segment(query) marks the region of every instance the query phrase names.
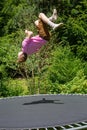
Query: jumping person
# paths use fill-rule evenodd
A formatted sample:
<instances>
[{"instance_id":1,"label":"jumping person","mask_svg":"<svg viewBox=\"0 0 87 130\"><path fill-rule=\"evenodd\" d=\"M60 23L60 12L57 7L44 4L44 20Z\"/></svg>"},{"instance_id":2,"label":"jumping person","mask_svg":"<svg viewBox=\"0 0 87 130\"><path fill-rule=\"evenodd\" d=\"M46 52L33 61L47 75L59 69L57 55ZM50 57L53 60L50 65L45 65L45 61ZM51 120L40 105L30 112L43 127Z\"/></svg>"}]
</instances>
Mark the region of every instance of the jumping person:
<instances>
[{"instance_id":1,"label":"jumping person","mask_svg":"<svg viewBox=\"0 0 87 130\"><path fill-rule=\"evenodd\" d=\"M17 62L19 63L21 62L25 62L27 60L27 56L37 52L41 47L47 43L48 40L49 42L50 38L50 34L48 30L47 25L49 25L54 31L57 27L58 29L62 24L63 26L63 23L55 24L54 22L57 18L57 10L55 9L53 10L53 14L49 19L44 13L40 13L39 15L39 19L35 21L35 25L36 25L38 31L38 35L34 36L33 37L33 32L31 31L25 30L26 38L23 40L22 45L22 49L18 54L18 58Z\"/></svg>"}]
</instances>

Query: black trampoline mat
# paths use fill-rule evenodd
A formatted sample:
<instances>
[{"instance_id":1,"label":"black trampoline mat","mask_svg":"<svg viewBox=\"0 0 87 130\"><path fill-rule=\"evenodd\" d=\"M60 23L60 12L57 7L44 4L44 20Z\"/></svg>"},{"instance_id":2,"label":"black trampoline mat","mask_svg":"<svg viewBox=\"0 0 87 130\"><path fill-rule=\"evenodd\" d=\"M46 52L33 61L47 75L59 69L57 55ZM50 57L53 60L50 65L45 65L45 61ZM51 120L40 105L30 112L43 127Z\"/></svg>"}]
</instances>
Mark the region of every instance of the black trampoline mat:
<instances>
[{"instance_id":1,"label":"black trampoline mat","mask_svg":"<svg viewBox=\"0 0 87 130\"><path fill-rule=\"evenodd\" d=\"M4 99L0 99L0 128L37 128L50 127L63 125L80 122L85 121L87 121L87 95L36 95L32 96L16 97Z\"/></svg>"}]
</instances>

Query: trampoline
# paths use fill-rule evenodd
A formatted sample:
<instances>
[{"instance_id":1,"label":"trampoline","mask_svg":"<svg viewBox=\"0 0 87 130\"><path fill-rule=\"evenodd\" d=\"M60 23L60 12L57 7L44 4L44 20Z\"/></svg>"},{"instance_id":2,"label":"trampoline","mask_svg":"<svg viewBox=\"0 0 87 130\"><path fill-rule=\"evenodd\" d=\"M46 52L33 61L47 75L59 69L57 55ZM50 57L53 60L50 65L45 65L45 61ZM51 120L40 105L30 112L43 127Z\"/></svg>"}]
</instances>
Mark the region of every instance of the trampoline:
<instances>
[{"instance_id":1,"label":"trampoline","mask_svg":"<svg viewBox=\"0 0 87 130\"><path fill-rule=\"evenodd\" d=\"M23 130L32 129L51 130L67 130L79 130L85 128L85 130L87 130L87 95L32 95L30 96L15 97L9 98L4 98L0 99L0 129L5 130L9 129L14 130L14 129Z\"/></svg>"}]
</instances>

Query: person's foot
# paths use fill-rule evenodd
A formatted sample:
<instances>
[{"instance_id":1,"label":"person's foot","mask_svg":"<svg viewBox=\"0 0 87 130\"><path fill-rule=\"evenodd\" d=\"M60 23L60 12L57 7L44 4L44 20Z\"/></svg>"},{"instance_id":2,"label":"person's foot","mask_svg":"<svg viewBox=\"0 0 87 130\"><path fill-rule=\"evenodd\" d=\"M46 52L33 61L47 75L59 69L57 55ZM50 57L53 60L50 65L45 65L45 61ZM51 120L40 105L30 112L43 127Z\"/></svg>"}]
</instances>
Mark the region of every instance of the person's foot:
<instances>
[{"instance_id":1,"label":"person's foot","mask_svg":"<svg viewBox=\"0 0 87 130\"><path fill-rule=\"evenodd\" d=\"M53 13L51 17L49 17L49 20L53 22L57 19L58 15L57 14L57 10L55 9L53 9Z\"/></svg>"},{"instance_id":2,"label":"person's foot","mask_svg":"<svg viewBox=\"0 0 87 130\"><path fill-rule=\"evenodd\" d=\"M57 19L58 15L57 14L57 10L55 8L53 11L53 16L52 14L53 20L54 21Z\"/></svg>"},{"instance_id":3,"label":"person's foot","mask_svg":"<svg viewBox=\"0 0 87 130\"><path fill-rule=\"evenodd\" d=\"M54 31L56 29L63 26L63 23L58 23L60 24L55 24L53 28Z\"/></svg>"}]
</instances>

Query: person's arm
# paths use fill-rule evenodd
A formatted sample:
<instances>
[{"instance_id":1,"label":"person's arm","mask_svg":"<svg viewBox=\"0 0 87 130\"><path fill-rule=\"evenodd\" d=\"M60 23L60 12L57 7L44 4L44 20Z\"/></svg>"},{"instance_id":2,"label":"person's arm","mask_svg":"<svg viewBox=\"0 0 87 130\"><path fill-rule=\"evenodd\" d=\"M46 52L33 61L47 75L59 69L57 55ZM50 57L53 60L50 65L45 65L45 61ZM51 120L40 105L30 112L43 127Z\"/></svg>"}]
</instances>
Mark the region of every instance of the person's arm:
<instances>
[{"instance_id":1,"label":"person's arm","mask_svg":"<svg viewBox=\"0 0 87 130\"><path fill-rule=\"evenodd\" d=\"M25 33L27 38L31 38L33 36L33 32L31 31L25 30Z\"/></svg>"}]
</instances>

